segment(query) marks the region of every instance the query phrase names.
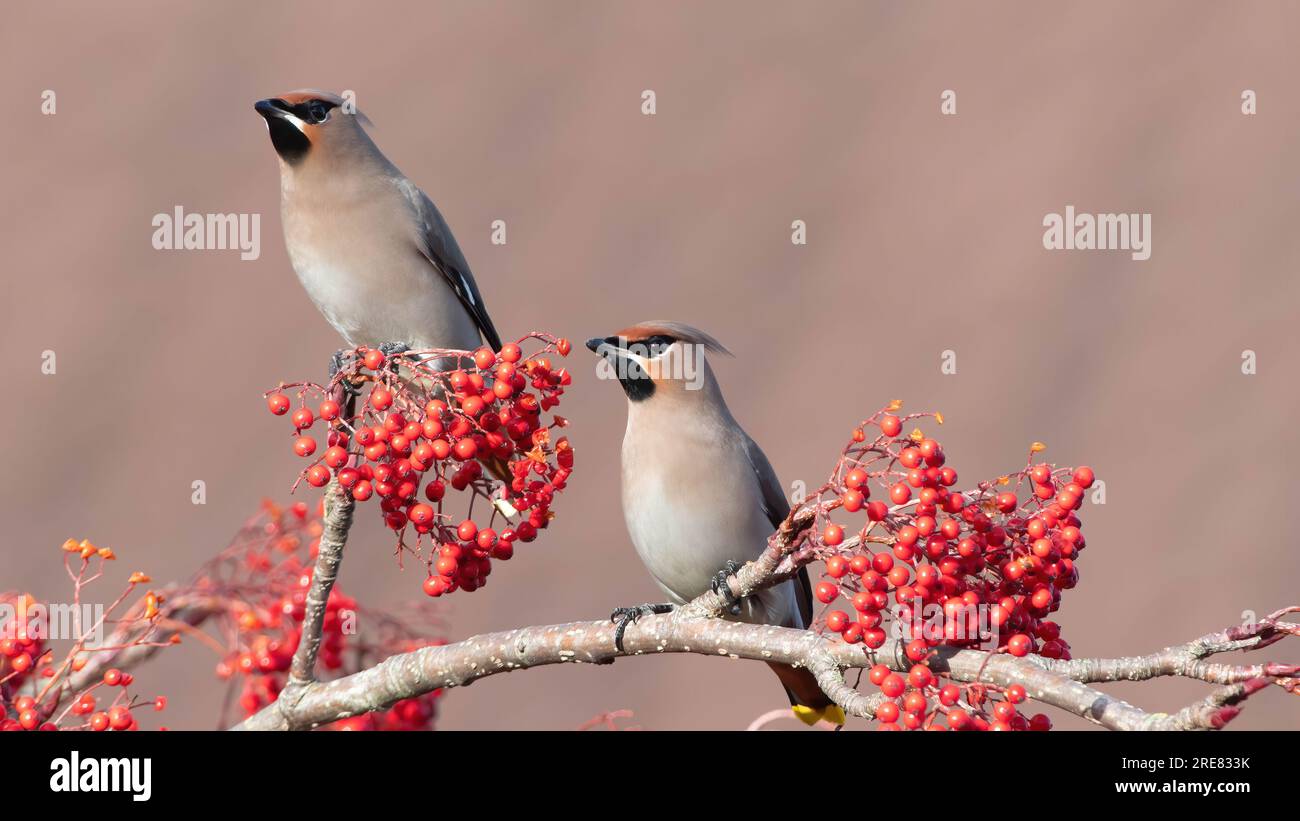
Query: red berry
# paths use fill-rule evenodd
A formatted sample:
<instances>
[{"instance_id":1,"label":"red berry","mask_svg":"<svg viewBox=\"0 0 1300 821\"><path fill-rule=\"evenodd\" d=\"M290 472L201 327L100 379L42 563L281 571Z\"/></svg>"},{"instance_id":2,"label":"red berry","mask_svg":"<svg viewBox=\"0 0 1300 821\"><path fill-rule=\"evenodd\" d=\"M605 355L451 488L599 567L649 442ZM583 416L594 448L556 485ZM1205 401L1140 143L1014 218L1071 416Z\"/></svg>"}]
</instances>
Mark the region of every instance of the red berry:
<instances>
[{"instance_id":1,"label":"red berry","mask_svg":"<svg viewBox=\"0 0 1300 821\"><path fill-rule=\"evenodd\" d=\"M378 411L382 411L390 407L393 402L393 395L391 391L386 388L381 386L377 386L372 391L370 395L369 401L372 407Z\"/></svg>"},{"instance_id":2,"label":"red berry","mask_svg":"<svg viewBox=\"0 0 1300 821\"><path fill-rule=\"evenodd\" d=\"M457 441L454 447L454 451L456 458L462 461L466 461L475 457L478 450L477 445L473 439L466 437Z\"/></svg>"},{"instance_id":3,"label":"red berry","mask_svg":"<svg viewBox=\"0 0 1300 821\"><path fill-rule=\"evenodd\" d=\"M449 586L446 577L439 575L434 575L427 577L422 586L425 593L432 597L439 596L446 592Z\"/></svg>"},{"instance_id":4,"label":"red berry","mask_svg":"<svg viewBox=\"0 0 1300 821\"><path fill-rule=\"evenodd\" d=\"M971 727L972 721L968 713L964 710L957 708L952 708L947 711L946 718L948 726L954 730L961 730Z\"/></svg>"},{"instance_id":5,"label":"red berry","mask_svg":"<svg viewBox=\"0 0 1300 821\"><path fill-rule=\"evenodd\" d=\"M1023 657L1029 653L1032 645L1032 641L1029 636L1022 634L1015 634L1008 640L1007 647L1009 653L1014 656L1019 657Z\"/></svg>"},{"instance_id":6,"label":"red berry","mask_svg":"<svg viewBox=\"0 0 1300 821\"><path fill-rule=\"evenodd\" d=\"M314 422L314 417L310 409L303 407L295 411L291 418L295 428L300 430L310 428Z\"/></svg>"},{"instance_id":7,"label":"red berry","mask_svg":"<svg viewBox=\"0 0 1300 821\"><path fill-rule=\"evenodd\" d=\"M109 716L110 726L115 730L124 730L130 727L132 723L132 718L129 710L123 706L115 706L110 709Z\"/></svg>"},{"instance_id":8,"label":"red berry","mask_svg":"<svg viewBox=\"0 0 1300 821\"><path fill-rule=\"evenodd\" d=\"M481 347L473 353L473 359L476 367L482 370L486 370L492 366L496 360L496 354L487 347Z\"/></svg>"},{"instance_id":9,"label":"red berry","mask_svg":"<svg viewBox=\"0 0 1300 821\"><path fill-rule=\"evenodd\" d=\"M835 610L827 614L825 621L827 629L833 632L842 633L849 624L849 615L843 611Z\"/></svg>"},{"instance_id":10,"label":"red berry","mask_svg":"<svg viewBox=\"0 0 1300 821\"><path fill-rule=\"evenodd\" d=\"M901 431L901 421L898 417L891 414L886 414L880 418L880 425L882 432L885 436L894 437L898 436Z\"/></svg>"},{"instance_id":11,"label":"red berry","mask_svg":"<svg viewBox=\"0 0 1300 821\"><path fill-rule=\"evenodd\" d=\"M294 442L293 449L298 456L305 457L311 456L315 452L317 445L316 441L310 436L303 435L296 438Z\"/></svg>"},{"instance_id":12,"label":"red berry","mask_svg":"<svg viewBox=\"0 0 1300 821\"><path fill-rule=\"evenodd\" d=\"M928 702L925 696L919 691L914 690L906 694L904 701L904 708L907 712L919 714L923 713L928 707Z\"/></svg>"},{"instance_id":13,"label":"red berry","mask_svg":"<svg viewBox=\"0 0 1300 821\"><path fill-rule=\"evenodd\" d=\"M363 355L363 363L365 367L371 370L379 370L384 364L386 357L382 352L376 349L367 349Z\"/></svg>"},{"instance_id":14,"label":"red berry","mask_svg":"<svg viewBox=\"0 0 1300 821\"><path fill-rule=\"evenodd\" d=\"M282 415L288 412L290 405L290 401L288 397L279 393L274 393L267 397L267 402L269 410L276 415Z\"/></svg>"},{"instance_id":15,"label":"red berry","mask_svg":"<svg viewBox=\"0 0 1300 821\"><path fill-rule=\"evenodd\" d=\"M924 688L933 682L933 675L929 667L923 664L916 664L909 670L908 680L911 685L918 688Z\"/></svg>"},{"instance_id":16,"label":"red berry","mask_svg":"<svg viewBox=\"0 0 1300 821\"><path fill-rule=\"evenodd\" d=\"M825 529L823 535L823 543L828 546L836 546L842 543L844 536L842 527L835 524L829 524Z\"/></svg>"},{"instance_id":17,"label":"red berry","mask_svg":"<svg viewBox=\"0 0 1300 821\"><path fill-rule=\"evenodd\" d=\"M816 598L823 603L828 604L834 601L838 597L839 591L838 587L832 583L823 581L817 584L814 591Z\"/></svg>"},{"instance_id":18,"label":"red berry","mask_svg":"<svg viewBox=\"0 0 1300 821\"><path fill-rule=\"evenodd\" d=\"M902 694L906 686L903 678L896 673L890 673L879 685L882 693L889 698L896 698Z\"/></svg>"},{"instance_id":19,"label":"red berry","mask_svg":"<svg viewBox=\"0 0 1300 821\"><path fill-rule=\"evenodd\" d=\"M321 402L318 409L319 418L329 421L337 419L340 413L340 407L338 403L330 399L326 399Z\"/></svg>"},{"instance_id":20,"label":"red berry","mask_svg":"<svg viewBox=\"0 0 1300 821\"><path fill-rule=\"evenodd\" d=\"M928 644L922 639L914 639L907 644L905 648L905 654L910 660L919 662L923 660L929 655L930 649Z\"/></svg>"},{"instance_id":21,"label":"red berry","mask_svg":"<svg viewBox=\"0 0 1300 821\"><path fill-rule=\"evenodd\" d=\"M890 498L893 503L897 505L901 505L907 502L911 496L911 490L906 483L899 482L892 486L890 490Z\"/></svg>"}]
</instances>

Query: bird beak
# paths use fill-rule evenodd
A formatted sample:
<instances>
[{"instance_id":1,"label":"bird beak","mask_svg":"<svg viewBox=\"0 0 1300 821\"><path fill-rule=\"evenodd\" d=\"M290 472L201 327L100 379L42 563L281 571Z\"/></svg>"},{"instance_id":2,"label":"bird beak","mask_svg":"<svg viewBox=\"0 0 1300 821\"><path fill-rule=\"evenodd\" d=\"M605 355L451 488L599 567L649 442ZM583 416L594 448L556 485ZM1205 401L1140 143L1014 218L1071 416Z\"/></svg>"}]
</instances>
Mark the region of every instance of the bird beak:
<instances>
[{"instance_id":1,"label":"bird beak","mask_svg":"<svg viewBox=\"0 0 1300 821\"><path fill-rule=\"evenodd\" d=\"M614 337L607 338L591 338L585 342L587 348L601 357L613 361L621 358L636 361L636 357L632 356L625 348L612 342Z\"/></svg>"},{"instance_id":2,"label":"bird beak","mask_svg":"<svg viewBox=\"0 0 1300 821\"><path fill-rule=\"evenodd\" d=\"M283 100L276 98L271 98L258 101L254 106L255 111L268 120L275 118L285 119L290 113L288 104Z\"/></svg>"},{"instance_id":3,"label":"bird beak","mask_svg":"<svg viewBox=\"0 0 1300 821\"><path fill-rule=\"evenodd\" d=\"M616 366L621 361L628 362L635 366L643 369L647 367L646 360L629 350L619 337L608 337L603 339L599 338L588 339L585 346L604 360Z\"/></svg>"}]
</instances>

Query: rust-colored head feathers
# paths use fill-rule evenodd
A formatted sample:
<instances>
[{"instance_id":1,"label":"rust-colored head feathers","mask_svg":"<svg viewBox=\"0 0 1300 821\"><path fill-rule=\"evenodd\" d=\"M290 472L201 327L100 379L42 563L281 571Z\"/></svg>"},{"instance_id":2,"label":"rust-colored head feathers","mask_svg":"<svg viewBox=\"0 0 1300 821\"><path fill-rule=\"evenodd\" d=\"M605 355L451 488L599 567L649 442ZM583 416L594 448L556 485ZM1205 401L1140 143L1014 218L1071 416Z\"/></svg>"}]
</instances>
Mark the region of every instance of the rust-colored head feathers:
<instances>
[{"instance_id":1,"label":"rust-colored head feathers","mask_svg":"<svg viewBox=\"0 0 1300 821\"><path fill-rule=\"evenodd\" d=\"M641 322L617 332L613 335L626 339L630 342L639 342L659 336L688 343L701 345L708 351L729 356L734 355L714 337L706 332L684 323L668 320L652 320Z\"/></svg>"}]
</instances>

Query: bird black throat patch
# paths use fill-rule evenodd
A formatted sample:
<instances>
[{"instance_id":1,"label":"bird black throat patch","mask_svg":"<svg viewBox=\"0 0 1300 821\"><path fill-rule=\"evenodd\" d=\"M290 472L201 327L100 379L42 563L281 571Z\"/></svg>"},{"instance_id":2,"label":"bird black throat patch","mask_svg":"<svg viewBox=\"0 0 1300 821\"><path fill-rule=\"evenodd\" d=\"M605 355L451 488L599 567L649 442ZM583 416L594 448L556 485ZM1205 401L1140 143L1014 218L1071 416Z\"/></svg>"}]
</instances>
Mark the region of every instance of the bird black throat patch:
<instances>
[{"instance_id":1,"label":"bird black throat patch","mask_svg":"<svg viewBox=\"0 0 1300 821\"><path fill-rule=\"evenodd\" d=\"M279 117L269 117L267 121L271 140L277 153L283 160L291 165L301 161L311 147L310 141L300 130L287 120Z\"/></svg>"},{"instance_id":2,"label":"bird black throat patch","mask_svg":"<svg viewBox=\"0 0 1300 821\"><path fill-rule=\"evenodd\" d=\"M625 369L619 376L619 380L629 400L635 402L643 401L651 397L655 390L655 383L636 362L624 359Z\"/></svg>"}]
</instances>

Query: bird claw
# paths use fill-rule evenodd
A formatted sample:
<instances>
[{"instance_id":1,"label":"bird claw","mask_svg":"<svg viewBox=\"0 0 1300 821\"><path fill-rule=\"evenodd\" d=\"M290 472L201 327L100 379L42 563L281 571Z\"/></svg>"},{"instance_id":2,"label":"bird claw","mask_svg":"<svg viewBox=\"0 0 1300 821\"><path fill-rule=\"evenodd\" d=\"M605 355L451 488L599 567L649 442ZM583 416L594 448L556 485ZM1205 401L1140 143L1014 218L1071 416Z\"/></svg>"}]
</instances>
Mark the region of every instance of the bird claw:
<instances>
[{"instance_id":1,"label":"bird claw","mask_svg":"<svg viewBox=\"0 0 1300 821\"><path fill-rule=\"evenodd\" d=\"M614 641L617 650L621 652L625 650L623 643L624 633L629 625L638 622L641 617L645 616L662 614L670 612L674 609L674 605L666 603L662 604L644 604L632 607L624 607L616 608L612 613L610 619L616 626Z\"/></svg>"},{"instance_id":2,"label":"bird claw","mask_svg":"<svg viewBox=\"0 0 1300 821\"><path fill-rule=\"evenodd\" d=\"M715 574L712 584L712 590L724 599L724 608L732 615L738 615L740 611L739 599L732 591L728 580L735 575L742 565L732 560L727 560L723 567Z\"/></svg>"},{"instance_id":3,"label":"bird claw","mask_svg":"<svg viewBox=\"0 0 1300 821\"><path fill-rule=\"evenodd\" d=\"M391 341L382 343L375 347L385 356L385 366L391 373L398 373L399 369L399 362L393 361L392 357L404 354L412 349L407 343Z\"/></svg>"},{"instance_id":4,"label":"bird claw","mask_svg":"<svg viewBox=\"0 0 1300 821\"><path fill-rule=\"evenodd\" d=\"M329 368L329 379L332 383L335 378L345 367L346 358L353 353L352 349L339 349L332 355ZM346 378L339 381L345 396L354 397L360 395L360 389L354 385Z\"/></svg>"},{"instance_id":5,"label":"bird claw","mask_svg":"<svg viewBox=\"0 0 1300 821\"><path fill-rule=\"evenodd\" d=\"M329 369L329 376L331 380L342 370L345 357L350 351L347 349L339 349L334 352L331 358Z\"/></svg>"}]
</instances>

